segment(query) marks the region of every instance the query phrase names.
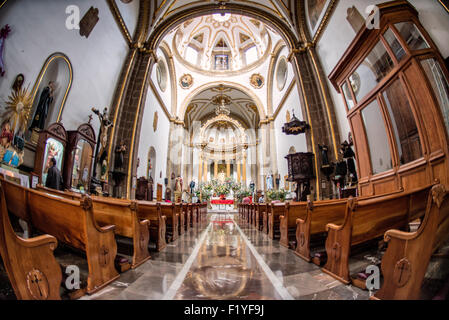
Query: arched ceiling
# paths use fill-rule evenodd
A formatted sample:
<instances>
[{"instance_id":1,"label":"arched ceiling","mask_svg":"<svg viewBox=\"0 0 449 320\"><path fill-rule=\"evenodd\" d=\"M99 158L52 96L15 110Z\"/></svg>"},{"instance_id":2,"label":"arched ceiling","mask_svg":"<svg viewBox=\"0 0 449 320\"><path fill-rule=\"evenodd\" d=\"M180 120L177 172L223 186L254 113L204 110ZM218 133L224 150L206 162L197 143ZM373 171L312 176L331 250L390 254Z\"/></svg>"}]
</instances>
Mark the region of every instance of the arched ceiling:
<instances>
[{"instance_id":1,"label":"arched ceiling","mask_svg":"<svg viewBox=\"0 0 449 320\"><path fill-rule=\"evenodd\" d=\"M236 71L261 62L267 58L271 45L271 38L264 23L258 20L235 14L214 14L195 18L182 23L176 28L175 35L173 42L173 50L179 59L184 63L203 70L212 70L216 72ZM216 62L224 55L228 62L224 68Z\"/></svg>"},{"instance_id":2,"label":"arched ceiling","mask_svg":"<svg viewBox=\"0 0 449 320\"><path fill-rule=\"evenodd\" d=\"M260 120L257 108L252 98L242 91L238 89L224 86L217 83L217 86L203 91L198 94L192 99L187 108L185 118L185 123L190 127L196 120L203 124L208 120L216 116L216 108L220 103L221 98L225 98L226 104L230 111L229 117L235 119L241 123L244 128L256 128Z\"/></svg>"},{"instance_id":3,"label":"arched ceiling","mask_svg":"<svg viewBox=\"0 0 449 320\"><path fill-rule=\"evenodd\" d=\"M178 13L187 9L192 10L197 6L215 3L223 7L224 7L228 4L237 4L251 6L268 13L271 15L276 17L283 21L287 26L293 29L294 24L292 11L294 1L288 0L218 0L214 1L210 0L203 1L179 0L157 0L155 11L153 18L153 26L157 26L162 21Z\"/></svg>"}]
</instances>

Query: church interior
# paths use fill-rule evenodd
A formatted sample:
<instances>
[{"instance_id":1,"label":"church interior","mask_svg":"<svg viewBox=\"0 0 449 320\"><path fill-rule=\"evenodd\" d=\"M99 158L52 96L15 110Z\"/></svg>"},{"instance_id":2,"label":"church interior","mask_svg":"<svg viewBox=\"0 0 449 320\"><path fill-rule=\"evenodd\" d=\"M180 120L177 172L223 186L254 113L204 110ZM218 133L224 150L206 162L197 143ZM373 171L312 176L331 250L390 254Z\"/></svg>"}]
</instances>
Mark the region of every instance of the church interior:
<instances>
[{"instance_id":1,"label":"church interior","mask_svg":"<svg viewBox=\"0 0 449 320\"><path fill-rule=\"evenodd\" d=\"M0 0L0 300L445 300L449 300L449 0L196 0Z\"/></svg>"}]
</instances>

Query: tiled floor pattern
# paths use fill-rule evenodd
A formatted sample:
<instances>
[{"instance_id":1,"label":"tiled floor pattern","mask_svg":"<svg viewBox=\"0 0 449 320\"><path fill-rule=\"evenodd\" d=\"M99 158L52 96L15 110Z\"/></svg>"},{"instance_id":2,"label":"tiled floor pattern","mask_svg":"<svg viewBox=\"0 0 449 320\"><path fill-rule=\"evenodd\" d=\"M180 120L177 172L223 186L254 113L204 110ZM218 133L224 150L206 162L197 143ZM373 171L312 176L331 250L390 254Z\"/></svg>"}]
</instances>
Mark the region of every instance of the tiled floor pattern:
<instances>
[{"instance_id":1,"label":"tiled floor pattern","mask_svg":"<svg viewBox=\"0 0 449 320\"><path fill-rule=\"evenodd\" d=\"M197 227L190 230L173 243L169 244L161 253L153 252L151 259L136 269L124 272L118 280L94 295L81 297L81 299L122 300L120 299L154 300L171 298L176 299L222 299L237 300L241 299L260 300L267 299L336 300L369 299L369 293L350 285L346 286L323 272L315 265L304 261L289 250L279 245L279 241L269 239L267 235L244 223L238 223L238 214L210 212L208 221L204 221ZM357 259L350 264L357 265Z\"/></svg>"}]
</instances>

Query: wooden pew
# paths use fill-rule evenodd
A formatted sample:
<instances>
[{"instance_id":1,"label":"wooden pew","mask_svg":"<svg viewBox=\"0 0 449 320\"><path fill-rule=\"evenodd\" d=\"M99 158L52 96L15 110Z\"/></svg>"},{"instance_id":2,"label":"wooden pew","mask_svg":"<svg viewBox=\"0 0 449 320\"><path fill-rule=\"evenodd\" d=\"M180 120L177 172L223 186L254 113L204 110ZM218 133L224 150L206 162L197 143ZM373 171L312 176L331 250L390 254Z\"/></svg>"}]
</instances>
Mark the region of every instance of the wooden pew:
<instances>
[{"instance_id":1,"label":"wooden pew","mask_svg":"<svg viewBox=\"0 0 449 320\"><path fill-rule=\"evenodd\" d=\"M251 225L255 227L256 225L256 215L257 205L254 203L252 203L251 206L251 222L250 220Z\"/></svg>"},{"instance_id":2,"label":"wooden pew","mask_svg":"<svg viewBox=\"0 0 449 320\"><path fill-rule=\"evenodd\" d=\"M163 250L166 246L166 216L162 215L161 208L161 204L152 202L144 201L138 201L138 215L140 219L145 219L150 221L150 241L156 243L156 250L159 251Z\"/></svg>"},{"instance_id":3,"label":"wooden pew","mask_svg":"<svg viewBox=\"0 0 449 320\"><path fill-rule=\"evenodd\" d=\"M316 237L320 235L325 235L326 231L326 226L328 223L341 224L344 220L346 209L347 199L336 199L338 200L318 201L307 200L309 202L302 202L298 203L295 214L299 216L296 220L296 246L295 253L305 260L309 262L312 260L311 253L311 245L312 237ZM315 264L321 265L321 260ZM325 242L325 237L323 237L323 245ZM304 215L302 210L306 210Z\"/></svg>"},{"instance_id":4,"label":"wooden pew","mask_svg":"<svg viewBox=\"0 0 449 320\"><path fill-rule=\"evenodd\" d=\"M159 251L163 250L166 246L165 234L166 232L166 217L161 214L160 204L153 202L143 201L137 201L138 204L137 209L137 214L140 219L149 221L149 239L156 244L156 250ZM81 194L67 191L61 191L47 188L39 184L36 189L53 194L62 196L74 200L81 199ZM131 203L130 200L114 198L92 196L95 206L95 200L100 199L107 200L111 199L115 201L126 203Z\"/></svg>"},{"instance_id":5,"label":"wooden pew","mask_svg":"<svg viewBox=\"0 0 449 320\"><path fill-rule=\"evenodd\" d=\"M111 198L99 197L92 197L94 216L97 222L103 225L116 225L115 233L121 236L133 239L133 249L132 268L136 268L150 258L148 247L150 235L149 233L150 221L146 219L141 219L138 213L139 204L135 201L120 200Z\"/></svg>"},{"instance_id":6,"label":"wooden pew","mask_svg":"<svg viewBox=\"0 0 449 320\"><path fill-rule=\"evenodd\" d=\"M185 218L185 231L188 231L190 229L191 225L191 218L190 211L191 203L187 203L183 205L183 207Z\"/></svg>"},{"instance_id":7,"label":"wooden pew","mask_svg":"<svg viewBox=\"0 0 449 320\"><path fill-rule=\"evenodd\" d=\"M104 197L92 196L94 215L97 222L103 225L116 225L115 233L121 236L133 239L133 254L131 268L135 268L151 258L148 251L148 245L150 236L149 231L150 221L139 217L138 210L139 210L137 202L124 199L120 199ZM72 200L80 200L82 196L81 194L68 191L61 191L48 188L38 185L37 190L60 196Z\"/></svg>"},{"instance_id":8,"label":"wooden pew","mask_svg":"<svg viewBox=\"0 0 449 320\"><path fill-rule=\"evenodd\" d=\"M263 227L263 214L266 210L267 207L266 204L263 204L257 203L256 208L256 229L260 231L262 231Z\"/></svg>"},{"instance_id":9,"label":"wooden pew","mask_svg":"<svg viewBox=\"0 0 449 320\"><path fill-rule=\"evenodd\" d=\"M281 215L285 215L285 203L275 203L271 205L271 210L268 211L268 236L273 240L281 236L278 234L280 222L280 217Z\"/></svg>"},{"instance_id":10,"label":"wooden pew","mask_svg":"<svg viewBox=\"0 0 449 320\"><path fill-rule=\"evenodd\" d=\"M285 205L285 209L284 213L279 216L280 234L280 245L281 245L287 248L291 247L290 242L296 240L296 220L299 218L304 218L306 213L307 202L287 202Z\"/></svg>"},{"instance_id":11,"label":"wooden pew","mask_svg":"<svg viewBox=\"0 0 449 320\"><path fill-rule=\"evenodd\" d=\"M268 224L268 219L269 213L271 210L271 203L269 203L265 204L266 207L263 212L262 223L262 232L268 234L269 229Z\"/></svg>"},{"instance_id":12,"label":"wooden pew","mask_svg":"<svg viewBox=\"0 0 449 320\"><path fill-rule=\"evenodd\" d=\"M89 270L87 288L87 293L91 294L99 290L118 278L119 276L114 266L114 262L117 251L117 246L114 233L115 226L111 225L100 227L95 220L92 200L89 196L84 196L81 201L74 201L57 196L29 189L28 192L28 202L33 226L42 231L54 236L59 240L86 253Z\"/></svg>"},{"instance_id":13,"label":"wooden pew","mask_svg":"<svg viewBox=\"0 0 449 320\"><path fill-rule=\"evenodd\" d=\"M175 208L175 212L179 217L179 228L178 226L179 235L180 235L184 234L185 230L185 224L186 220L185 213L183 209L183 206L186 206L181 203L176 203L178 204L174 204Z\"/></svg>"},{"instance_id":14,"label":"wooden pew","mask_svg":"<svg viewBox=\"0 0 449 320\"><path fill-rule=\"evenodd\" d=\"M18 300L60 300L60 288L62 277L61 269L53 254L54 249L58 246L56 238L50 235L43 235L28 239L24 239L16 235L12 227L9 219L5 196L3 189L0 185L0 254L9 279Z\"/></svg>"},{"instance_id":15,"label":"wooden pew","mask_svg":"<svg viewBox=\"0 0 449 320\"><path fill-rule=\"evenodd\" d=\"M328 233L325 246L327 254L327 260L326 264L322 270L344 283L348 284L350 280L348 261L350 255L351 247L362 244L383 236L386 231L390 229L405 229L409 222L421 217L425 212L426 201L431 185L420 189L403 192L387 196L364 199L358 199L350 198L347 200L345 216L343 223L339 225L331 223L327 224L326 229Z\"/></svg>"},{"instance_id":16,"label":"wooden pew","mask_svg":"<svg viewBox=\"0 0 449 320\"><path fill-rule=\"evenodd\" d=\"M198 203L193 203L191 209L191 221L192 227L196 227L198 222Z\"/></svg>"},{"instance_id":17,"label":"wooden pew","mask_svg":"<svg viewBox=\"0 0 449 320\"><path fill-rule=\"evenodd\" d=\"M205 222L207 219L207 203L204 203L204 202L200 204L200 214L199 221Z\"/></svg>"},{"instance_id":18,"label":"wooden pew","mask_svg":"<svg viewBox=\"0 0 449 320\"><path fill-rule=\"evenodd\" d=\"M448 189L443 185L435 185L428 196L425 216L418 230L414 232L405 232L397 230L388 230L384 236L384 241L388 243L388 247L382 259L381 267L384 280L382 286L371 299L402 300L416 300L420 298L421 288L424 277L432 254L440 248L443 243L449 239L449 196Z\"/></svg>"},{"instance_id":19,"label":"wooden pew","mask_svg":"<svg viewBox=\"0 0 449 320\"><path fill-rule=\"evenodd\" d=\"M175 212L175 205L172 203L166 203L164 202L160 204L161 210L161 214L165 216L166 216L166 241L168 242L172 242L178 239L179 235L179 230L178 232L179 224L179 216L180 215Z\"/></svg>"}]
</instances>

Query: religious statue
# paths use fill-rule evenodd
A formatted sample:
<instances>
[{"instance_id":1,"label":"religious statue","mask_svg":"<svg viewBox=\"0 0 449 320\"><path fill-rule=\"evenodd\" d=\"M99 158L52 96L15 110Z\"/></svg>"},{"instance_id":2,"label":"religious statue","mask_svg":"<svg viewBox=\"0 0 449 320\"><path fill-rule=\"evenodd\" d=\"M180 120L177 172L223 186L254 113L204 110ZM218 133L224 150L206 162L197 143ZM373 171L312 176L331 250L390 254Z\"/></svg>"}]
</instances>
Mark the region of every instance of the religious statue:
<instances>
[{"instance_id":1,"label":"religious statue","mask_svg":"<svg viewBox=\"0 0 449 320\"><path fill-rule=\"evenodd\" d=\"M101 147L99 153L99 158L98 162L101 163L106 159L107 155L107 151L108 133L109 128L113 127L113 123L109 119L108 113L108 109L106 106L103 111L103 113L100 113L98 109L92 108L92 112L97 115L100 121L100 141Z\"/></svg>"},{"instance_id":2,"label":"religious statue","mask_svg":"<svg viewBox=\"0 0 449 320\"><path fill-rule=\"evenodd\" d=\"M11 130L11 126L9 121L7 119L2 125L1 142L1 146L6 149L10 146L13 139L13 134Z\"/></svg>"},{"instance_id":3,"label":"religious statue","mask_svg":"<svg viewBox=\"0 0 449 320\"><path fill-rule=\"evenodd\" d=\"M31 125L29 129L31 131L36 128L43 130L45 126L45 122L49 111L50 105L53 101L54 97L55 85L55 81L50 81L47 87L44 88L41 94L37 108Z\"/></svg>"},{"instance_id":4,"label":"religious statue","mask_svg":"<svg viewBox=\"0 0 449 320\"><path fill-rule=\"evenodd\" d=\"M122 140L120 144L116 147L115 154L115 169L122 169L124 164L124 154L126 153L127 149L127 148L123 140Z\"/></svg>"},{"instance_id":5,"label":"religious statue","mask_svg":"<svg viewBox=\"0 0 449 320\"><path fill-rule=\"evenodd\" d=\"M12 88L15 92L19 92L22 88L24 81L24 75L22 74L18 74L20 75L17 75Z\"/></svg>"},{"instance_id":6,"label":"religious statue","mask_svg":"<svg viewBox=\"0 0 449 320\"><path fill-rule=\"evenodd\" d=\"M175 192L182 192L183 188L183 180L181 176L180 178L179 174L175 180Z\"/></svg>"},{"instance_id":7,"label":"religious statue","mask_svg":"<svg viewBox=\"0 0 449 320\"><path fill-rule=\"evenodd\" d=\"M267 190L269 190L273 189L273 178L272 174L268 175L266 178Z\"/></svg>"},{"instance_id":8,"label":"religious statue","mask_svg":"<svg viewBox=\"0 0 449 320\"><path fill-rule=\"evenodd\" d=\"M321 154L322 166L329 166L328 150L328 146L319 144L319 150L321 150Z\"/></svg>"},{"instance_id":9,"label":"religious statue","mask_svg":"<svg viewBox=\"0 0 449 320\"><path fill-rule=\"evenodd\" d=\"M192 180L190 183L190 193L193 194L195 186L196 182L195 184L195 181Z\"/></svg>"},{"instance_id":10,"label":"religious statue","mask_svg":"<svg viewBox=\"0 0 449 320\"><path fill-rule=\"evenodd\" d=\"M153 183L154 185L153 178L150 176L149 175L148 182L148 193L147 200L149 201L153 201Z\"/></svg>"},{"instance_id":11,"label":"religious statue","mask_svg":"<svg viewBox=\"0 0 449 320\"><path fill-rule=\"evenodd\" d=\"M255 188L255 184L252 180L250 184L249 187L250 185L251 194L254 194Z\"/></svg>"}]
</instances>

